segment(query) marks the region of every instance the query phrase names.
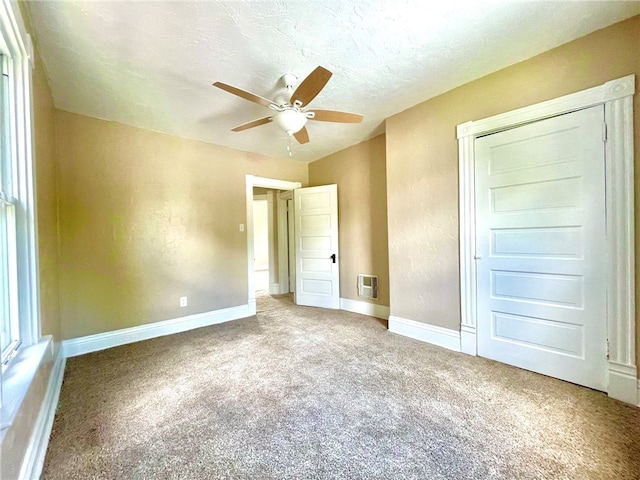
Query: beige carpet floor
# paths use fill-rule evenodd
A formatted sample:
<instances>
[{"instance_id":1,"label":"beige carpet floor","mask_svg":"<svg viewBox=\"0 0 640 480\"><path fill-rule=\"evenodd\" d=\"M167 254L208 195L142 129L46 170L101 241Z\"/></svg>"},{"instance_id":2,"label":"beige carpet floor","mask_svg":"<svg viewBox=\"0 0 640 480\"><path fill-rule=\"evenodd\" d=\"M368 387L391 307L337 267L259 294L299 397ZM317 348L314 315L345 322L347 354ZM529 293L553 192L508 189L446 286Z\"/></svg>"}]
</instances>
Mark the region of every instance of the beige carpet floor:
<instances>
[{"instance_id":1,"label":"beige carpet floor","mask_svg":"<svg viewBox=\"0 0 640 480\"><path fill-rule=\"evenodd\" d=\"M613 400L601 393L484 359L456 353L387 332L383 321L362 315L293 306L290 297L260 297L258 316L69 359L43 473L45 479L632 479L640 479L640 409Z\"/></svg>"}]
</instances>

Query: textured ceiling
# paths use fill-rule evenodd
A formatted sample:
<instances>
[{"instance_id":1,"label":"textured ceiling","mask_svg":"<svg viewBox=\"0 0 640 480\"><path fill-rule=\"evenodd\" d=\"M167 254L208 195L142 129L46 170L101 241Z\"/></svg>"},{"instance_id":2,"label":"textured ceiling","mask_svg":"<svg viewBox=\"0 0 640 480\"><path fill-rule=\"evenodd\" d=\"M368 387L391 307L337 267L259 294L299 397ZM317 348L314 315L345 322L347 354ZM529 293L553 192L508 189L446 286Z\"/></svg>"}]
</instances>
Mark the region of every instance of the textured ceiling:
<instances>
[{"instance_id":1,"label":"textured ceiling","mask_svg":"<svg viewBox=\"0 0 640 480\"><path fill-rule=\"evenodd\" d=\"M333 77L310 106L361 113L365 119L360 125L308 122L310 144L292 146L294 159L312 161L383 132L385 118L455 87L636 14L640 13L640 2L573 1L569 2L515 1L334 0L182 1L124 1L108 2L88 1L30 1L29 12L56 107L68 111L280 158L287 155L287 136L272 123L235 134L229 130L241 123L269 115L271 111L211 86L217 80L271 99L280 85L277 80L289 71L303 78L320 64L333 72Z\"/></svg>"}]
</instances>

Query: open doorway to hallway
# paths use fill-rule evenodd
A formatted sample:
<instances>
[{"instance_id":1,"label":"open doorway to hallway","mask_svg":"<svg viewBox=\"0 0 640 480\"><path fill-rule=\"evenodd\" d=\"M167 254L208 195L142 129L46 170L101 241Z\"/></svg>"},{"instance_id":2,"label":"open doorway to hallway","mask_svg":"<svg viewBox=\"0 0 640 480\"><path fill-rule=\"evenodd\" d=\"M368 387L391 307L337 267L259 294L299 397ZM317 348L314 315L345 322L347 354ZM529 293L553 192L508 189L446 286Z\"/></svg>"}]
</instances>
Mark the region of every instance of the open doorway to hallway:
<instances>
[{"instance_id":1,"label":"open doorway to hallway","mask_svg":"<svg viewBox=\"0 0 640 480\"><path fill-rule=\"evenodd\" d=\"M246 183L248 275L248 302L250 311L256 312L257 291L264 292L265 296L289 294L295 289L295 263L292 259L292 254L289 247L292 242L290 235L293 231L293 215L289 215L288 209L292 207L292 191L301 187L301 183L260 177L246 174ZM254 221L254 199L255 195L266 195L267 205L267 228L269 243L268 250L269 254L268 269L260 268L260 262L255 252Z\"/></svg>"},{"instance_id":2,"label":"open doorway to hallway","mask_svg":"<svg viewBox=\"0 0 640 480\"><path fill-rule=\"evenodd\" d=\"M289 217L289 208L292 208L291 193L280 189L260 187L253 187L252 219L254 292L262 292L266 295L276 295L287 294L293 291L290 271L293 263L291 258L292 222Z\"/></svg>"}]
</instances>

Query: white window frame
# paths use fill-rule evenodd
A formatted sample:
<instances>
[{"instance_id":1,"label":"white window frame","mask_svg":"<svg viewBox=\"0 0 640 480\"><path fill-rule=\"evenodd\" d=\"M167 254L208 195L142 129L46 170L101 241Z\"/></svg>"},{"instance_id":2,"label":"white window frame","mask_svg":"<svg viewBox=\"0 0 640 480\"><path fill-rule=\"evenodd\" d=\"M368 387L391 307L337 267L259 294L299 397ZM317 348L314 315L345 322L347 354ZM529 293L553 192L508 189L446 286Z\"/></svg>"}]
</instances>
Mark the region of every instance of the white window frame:
<instances>
[{"instance_id":1,"label":"white window frame","mask_svg":"<svg viewBox=\"0 0 640 480\"><path fill-rule=\"evenodd\" d=\"M6 213L6 225L0 223L0 252L8 252L0 260L2 280L2 299L0 303L2 320L8 323L7 329L3 324L0 333L0 363L4 366L19 347L21 339L18 313L16 237L16 221L15 214L17 201L13 195L13 169L14 159L12 153L12 110L10 76L10 58L0 52L0 60L2 67L2 74L0 88L0 114L2 118L0 122L0 133L3 137L0 143L0 209Z\"/></svg>"},{"instance_id":2,"label":"white window frame","mask_svg":"<svg viewBox=\"0 0 640 480\"><path fill-rule=\"evenodd\" d=\"M0 53L10 58L9 76L10 129L12 174L14 181L10 200L15 206L15 252L9 257L15 266L15 311L18 317L19 345L15 352L16 357L20 357L20 351L37 343L40 339L39 277L38 270L35 175L35 168L33 156L32 99L31 74L33 54L33 45L24 25L17 2L9 0L0 0ZM10 387L15 383L13 379L20 376L20 358L12 358L2 365L0 376L2 387L0 391L0 408L2 415L2 427L6 426L7 418L7 406L13 410L15 393Z\"/></svg>"}]
</instances>

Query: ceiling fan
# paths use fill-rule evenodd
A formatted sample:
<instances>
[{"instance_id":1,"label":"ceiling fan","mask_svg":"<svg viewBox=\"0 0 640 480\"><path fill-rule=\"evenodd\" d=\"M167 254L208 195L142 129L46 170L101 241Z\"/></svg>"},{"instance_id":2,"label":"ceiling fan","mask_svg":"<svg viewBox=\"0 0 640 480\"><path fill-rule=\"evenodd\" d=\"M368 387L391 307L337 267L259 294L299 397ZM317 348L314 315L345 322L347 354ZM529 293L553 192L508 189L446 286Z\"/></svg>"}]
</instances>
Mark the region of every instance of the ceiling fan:
<instances>
[{"instance_id":1,"label":"ceiling fan","mask_svg":"<svg viewBox=\"0 0 640 480\"><path fill-rule=\"evenodd\" d=\"M309 143L309 137L305 124L309 120L344 123L360 123L364 117L359 114L328 110L308 109L308 104L317 96L327 83L332 75L331 71L319 66L296 87L298 77L292 74L285 74L282 78L286 88L276 96L273 101L246 91L221 82L214 82L214 86L245 99L269 108L276 112L272 115L248 122L235 127L231 131L238 132L272 122L276 124L301 144Z\"/></svg>"}]
</instances>

